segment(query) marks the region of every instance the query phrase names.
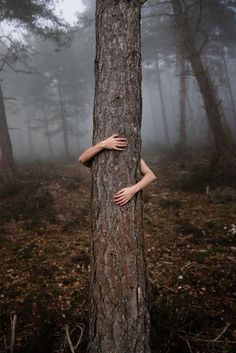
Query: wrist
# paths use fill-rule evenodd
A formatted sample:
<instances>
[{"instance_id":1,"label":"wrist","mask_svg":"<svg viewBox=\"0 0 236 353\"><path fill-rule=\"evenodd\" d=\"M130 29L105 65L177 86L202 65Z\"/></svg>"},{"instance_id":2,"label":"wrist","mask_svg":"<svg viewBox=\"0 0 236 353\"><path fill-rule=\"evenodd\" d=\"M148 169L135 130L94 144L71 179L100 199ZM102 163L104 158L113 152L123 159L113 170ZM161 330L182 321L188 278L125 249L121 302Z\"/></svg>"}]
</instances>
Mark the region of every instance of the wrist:
<instances>
[{"instance_id":1,"label":"wrist","mask_svg":"<svg viewBox=\"0 0 236 353\"><path fill-rule=\"evenodd\" d=\"M105 149L106 147L106 140L104 140L102 141L97 144L97 147L102 148L100 149Z\"/></svg>"},{"instance_id":2,"label":"wrist","mask_svg":"<svg viewBox=\"0 0 236 353\"><path fill-rule=\"evenodd\" d=\"M134 186L133 184L133 189L135 193L139 192L140 191L138 186L136 183Z\"/></svg>"}]
</instances>

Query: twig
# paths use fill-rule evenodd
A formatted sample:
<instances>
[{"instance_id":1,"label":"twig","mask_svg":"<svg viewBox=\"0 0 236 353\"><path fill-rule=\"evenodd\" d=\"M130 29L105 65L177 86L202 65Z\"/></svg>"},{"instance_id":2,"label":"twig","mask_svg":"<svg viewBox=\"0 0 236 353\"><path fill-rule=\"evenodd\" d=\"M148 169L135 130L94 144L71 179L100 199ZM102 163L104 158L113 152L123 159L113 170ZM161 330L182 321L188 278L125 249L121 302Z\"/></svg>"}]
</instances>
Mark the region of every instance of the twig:
<instances>
[{"instance_id":1,"label":"twig","mask_svg":"<svg viewBox=\"0 0 236 353\"><path fill-rule=\"evenodd\" d=\"M195 338L197 339L191 338L193 339L189 339L189 341L196 342L203 342L210 343L214 343L216 342L212 339L199 339ZM236 344L236 341L234 340L217 340L217 342L225 343Z\"/></svg>"},{"instance_id":2,"label":"twig","mask_svg":"<svg viewBox=\"0 0 236 353\"><path fill-rule=\"evenodd\" d=\"M79 325L77 326L79 327L81 331L80 336L76 345L75 344L75 349L77 349L81 341L84 331L84 326L85 328L84 324Z\"/></svg>"},{"instance_id":3,"label":"twig","mask_svg":"<svg viewBox=\"0 0 236 353\"><path fill-rule=\"evenodd\" d=\"M75 353L75 351L71 340L69 331L68 326L69 325L65 325L66 331L66 335L69 346L72 353Z\"/></svg>"},{"instance_id":4,"label":"twig","mask_svg":"<svg viewBox=\"0 0 236 353\"><path fill-rule=\"evenodd\" d=\"M14 349L15 337L15 330L17 318L17 315L15 314L14 314L12 319L12 315L10 316L11 322L11 337L10 352L13 353Z\"/></svg>"},{"instance_id":5,"label":"twig","mask_svg":"<svg viewBox=\"0 0 236 353\"><path fill-rule=\"evenodd\" d=\"M184 337L180 335L179 337L183 340L185 341L188 346L190 353L192 353L191 345L190 344L187 338Z\"/></svg>"},{"instance_id":6,"label":"twig","mask_svg":"<svg viewBox=\"0 0 236 353\"><path fill-rule=\"evenodd\" d=\"M224 334L231 324L232 323L228 323L228 321L225 326L218 336L214 339L213 338L213 342L215 342L219 340L223 334Z\"/></svg>"}]
</instances>

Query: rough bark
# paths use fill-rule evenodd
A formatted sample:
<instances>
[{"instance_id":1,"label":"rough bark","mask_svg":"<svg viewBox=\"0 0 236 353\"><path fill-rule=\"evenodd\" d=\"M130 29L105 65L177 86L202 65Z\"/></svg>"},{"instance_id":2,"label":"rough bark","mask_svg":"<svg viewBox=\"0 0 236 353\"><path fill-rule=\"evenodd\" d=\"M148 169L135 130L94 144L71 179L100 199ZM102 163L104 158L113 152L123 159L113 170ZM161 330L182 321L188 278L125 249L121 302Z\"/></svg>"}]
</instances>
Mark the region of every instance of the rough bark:
<instances>
[{"instance_id":1,"label":"rough bark","mask_svg":"<svg viewBox=\"0 0 236 353\"><path fill-rule=\"evenodd\" d=\"M4 100L1 87L1 83L0 85L0 139L1 161L1 166L3 173L3 177L5 182L15 182L17 178L17 173L15 163L14 161L12 148L11 141L7 124L6 114L5 109Z\"/></svg>"},{"instance_id":2,"label":"rough bark","mask_svg":"<svg viewBox=\"0 0 236 353\"><path fill-rule=\"evenodd\" d=\"M93 143L95 144L114 133L118 133L128 139L129 145L124 152L104 150L94 158L92 165L92 190L91 213L92 224L91 247L90 313L89 342L88 349L89 353L149 353L149 314L147 304L147 279L142 228L142 206L140 193L124 206L120 207L113 203L113 195L121 188L132 185L140 179L140 159L141 139L140 135L141 119L141 72L140 27L140 0L97 0L96 7L96 42L94 120Z\"/></svg>"},{"instance_id":3,"label":"rough bark","mask_svg":"<svg viewBox=\"0 0 236 353\"><path fill-rule=\"evenodd\" d=\"M223 122L224 120L224 113L223 108L217 94L216 90L206 67L204 67L201 55L201 48L198 48L195 41L196 37L193 30L187 14L181 4L180 0L171 0L179 37L179 43L191 65L200 90L206 111L209 124L214 139L216 150L217 162L219 166L226 167L231 166L235 167L235 161L233 140L229 128L224 126Z\"/></svg>"}]
</instances>

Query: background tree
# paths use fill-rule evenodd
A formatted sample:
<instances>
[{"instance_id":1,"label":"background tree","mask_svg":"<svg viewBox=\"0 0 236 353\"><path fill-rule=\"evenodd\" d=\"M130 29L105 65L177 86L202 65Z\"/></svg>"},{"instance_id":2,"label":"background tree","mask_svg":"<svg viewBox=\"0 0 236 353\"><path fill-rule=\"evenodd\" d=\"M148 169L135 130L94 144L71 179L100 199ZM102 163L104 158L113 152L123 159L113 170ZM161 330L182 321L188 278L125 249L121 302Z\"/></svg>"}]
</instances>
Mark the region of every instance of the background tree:
<instances>
[{"instance_id":1,"label":"background tree","mask_svg":"<svg viewBox=\"0 0 236 353\"><path fill-rule=\"evenodd\" d=\"M0 11L0 24L3 20L9 24L13 23L18 28L27 28L39 34L58 41L62 32L62 23L54 14L51 7L54 3L54 1L40 2L40 5L35 1L31 1L30 7L28 1L5 1L1 4ZM1 50L0 73L7 67L15 72L30 72L23 67L26 63L26 58L29 53L29 48L27 43L17 40L9 34L7 35L3 34L0 38ZM1 87L0 112L0 135L1 139L0 143L1 153L1 162L4 180L12 182L17 179L16 168L14 160L11 141L8 129L6 113L4 102L4 97L2 93L2 88ZM45 19L50 21L52 25L50 26L43 26L39 24L39 19ZM23 65L20 69L16 67L19 60L23 61ZM55 24L57 28L55 32Z\"/></svg>"}]
</instances>

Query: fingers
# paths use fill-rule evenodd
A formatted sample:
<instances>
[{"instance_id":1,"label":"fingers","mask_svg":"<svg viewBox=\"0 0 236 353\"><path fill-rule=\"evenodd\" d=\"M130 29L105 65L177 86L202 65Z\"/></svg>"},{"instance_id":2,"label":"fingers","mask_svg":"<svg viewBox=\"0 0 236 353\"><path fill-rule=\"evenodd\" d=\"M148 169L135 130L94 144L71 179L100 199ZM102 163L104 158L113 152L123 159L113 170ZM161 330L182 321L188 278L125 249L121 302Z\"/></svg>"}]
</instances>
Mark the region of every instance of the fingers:
<instances>
[{"instance_id":1,"label":"fingers","mask_svg":"<svg viewBox=\"0 0 236 353\"><path fill-rule=\"evenodd\" d=\"M129 201L130 198L126 195L123 193L125 193L125 189L122 189L116 193L113 198L114 203L117 205L121 206L125 204Z\"/></svg>"},{"instance_id":2,"label":"fingers","mask_svg":"<svg viewBox=\"0 0 236 353\"><path fill-rule=\"evenodd\" d=\"M130 200L126 198L122 198L119 200L114 201L115 204L121 206L125 204Z\"/></svg>"},{"instance_id":3,"label":"fingers","mask_svg":"<svg viewBox=\"0 0 236 353\"><path fill-rule=\"evenodd\" d=\"M117 197L119 194L124 193L124 189L119 190L117 193L116 193L114 197Z\"/></svg>"},{"instance_id":4,"label":"fingers","mask_svg":"<svg viewBox=\"0 0 236 353\"><path fill-rule=\"evenodd\" d=\"M126 147L127 146L122 146L124 147L114 147L115 150L123 151Z\"/></svg>"}]
</instances>

